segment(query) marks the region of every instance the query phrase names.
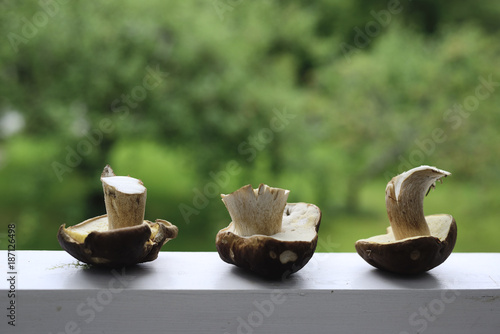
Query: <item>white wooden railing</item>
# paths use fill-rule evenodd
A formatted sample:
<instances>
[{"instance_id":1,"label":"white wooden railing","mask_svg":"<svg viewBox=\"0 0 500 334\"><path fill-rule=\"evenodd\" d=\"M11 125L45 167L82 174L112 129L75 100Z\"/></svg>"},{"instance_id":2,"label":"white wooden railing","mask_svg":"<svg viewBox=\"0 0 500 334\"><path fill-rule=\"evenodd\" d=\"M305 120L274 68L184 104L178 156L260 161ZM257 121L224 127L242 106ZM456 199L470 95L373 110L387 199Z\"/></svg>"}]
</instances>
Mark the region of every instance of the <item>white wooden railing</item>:
<instances>
[{"instance_id":1,"label":"white wooden railing","mask_svg":"<svg viewBox=\"0 0 500 334\"><path fill-rule=\"evenodd\" d=\"M355 253L316 253L313 258L302 270L285 280L269 281L254 276L223 262L215 252L161 252L156 261L121 270L101 270L82 266L64 251L15 251L15 267L7 267L7 251L0 251L0 257L5 277L0 284L1 333L86 333L289 333L455 333L500 333L500 253L453 253L445 263L422 276L411 278L391 275L372 268Z\"/></svg>"}]
</instances>

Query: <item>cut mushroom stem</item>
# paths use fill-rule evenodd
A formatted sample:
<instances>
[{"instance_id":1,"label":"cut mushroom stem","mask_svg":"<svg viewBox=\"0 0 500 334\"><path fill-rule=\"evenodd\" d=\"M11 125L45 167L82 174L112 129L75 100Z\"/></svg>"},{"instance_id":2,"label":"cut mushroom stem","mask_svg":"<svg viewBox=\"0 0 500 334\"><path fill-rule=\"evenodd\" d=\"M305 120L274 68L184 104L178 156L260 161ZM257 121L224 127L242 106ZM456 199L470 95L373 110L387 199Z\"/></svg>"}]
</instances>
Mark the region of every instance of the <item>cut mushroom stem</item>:
<instances>
[{"instance_id":1,"label":"cut mushroom stem","mask_svg":"<svg viewBox=\"0 0 500 334\"><path fill-rule=\"evenodd\" d=\"M435 187L435 182L443 177L450 175L452 173L429 166L420 166L403 173L393 178L388 184L386 188L386 206L390 224L396 240L400 240L406 238L420 236L430 236L430 231L425 218L423 208L423 204L424 198L430 189Z\"/></svg>"},{"instance_id":2,"label":"cut mushroom stem","mask_svg":"<svg viewBox=\"0 0 500 334\"><path fill-rule=\"evenodd\" d=\"M249 236L258 234L270 236L280 232L282 225L283 212L285 208L290 191L278 188L273 188L261 183L257 189L252 189L252 185L247 185L228 195L221 195L223 201L230 215L234 225L236 233L242 236Z\"/></svg>"},{"instance_id":3,"label":"cut mushroom stem","mask_svg":"<svg viewBox=\"0 0 500 334\"><path fill-rule=\"evenodd\" d=\"M146 203L146 189L140 180L127 176L116 176L110 166L106 165L101 175L101 179L103 187L106 210L108 217L109 230L125 227L135 226L143 223Z\"/></svg>"}]
</instances>

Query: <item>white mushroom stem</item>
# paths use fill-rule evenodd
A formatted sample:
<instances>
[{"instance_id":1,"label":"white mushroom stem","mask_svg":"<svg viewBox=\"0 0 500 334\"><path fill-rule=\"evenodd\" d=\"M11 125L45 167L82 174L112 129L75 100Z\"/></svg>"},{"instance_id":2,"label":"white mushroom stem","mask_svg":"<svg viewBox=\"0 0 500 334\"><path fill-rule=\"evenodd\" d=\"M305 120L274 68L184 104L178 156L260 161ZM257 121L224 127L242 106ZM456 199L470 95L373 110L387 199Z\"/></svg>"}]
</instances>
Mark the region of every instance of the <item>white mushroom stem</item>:
<instances>
[{"instance_id":1,"label":"white mushroom stem","mask_svg":"<svg viewBox=\"0 0 500 334\"><path fill-rule=\"evenodd\" d=\"M420 166L403 173L393 178L388 184L386 188L386 207L391 226L396 240L400 240L405 238L419 236L426 236L430 235L430 231L426 221L423 209L423 204L424 198L430 189L435 187L435 182L443 177L450 175L452 173L429 166Z\"/></svg>"},{"instance_id":2,"label":"white mushroom stem","mask_svg":"<svg viewBox=\"0 0 500 334\"><path fill-rule=\"evenodd\" d=\"M235 233L241 236L249 236L258 234L265 235L273 235L281 231L283 213L290 191L278 188L273 188L261 183L258 189L252 189L251 185L247 185L228 195L221 195L223 201L231 217L235 229Z\"/></svg>"},{"instance_id":3,"label":"white mushroom stem","mask_svg":"<svg viewBox=\"0 0 500 334\"><path fill-rule=\"evenodd\" d=\"M140 180L127 176L116 176L108 164L104 169L101 178L104 194L105 203L108 220L109 230L125 227L135 226L143 223L146 203L146 189Z\"/></svg>"}]
</instances>

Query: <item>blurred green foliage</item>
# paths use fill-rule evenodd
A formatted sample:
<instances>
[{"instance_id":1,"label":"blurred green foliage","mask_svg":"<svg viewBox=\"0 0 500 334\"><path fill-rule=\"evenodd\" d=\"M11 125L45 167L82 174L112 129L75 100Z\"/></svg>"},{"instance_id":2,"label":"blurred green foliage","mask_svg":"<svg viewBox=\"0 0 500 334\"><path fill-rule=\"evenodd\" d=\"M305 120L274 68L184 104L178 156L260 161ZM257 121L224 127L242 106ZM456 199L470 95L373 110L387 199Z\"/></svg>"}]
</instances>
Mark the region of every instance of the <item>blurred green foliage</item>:
<instances>
[{"instance_id":1,"label":"blurred green foliage","mask_svg":"<svg viewBox=\"0 0 500 334\"><path fill-rule=\"evenodd\" d=\"M72 225L105 212L99 174L108 162L118 174L141 178L148 189L146 219L165 218L180 227L179 237L165 246L165 250L214 250L214 235L231 220L218 194L231 192L244 185L263 183L292 190L288 200L315 203L323 210L318 251L353 251L356 239L383 233L388 224L384 201L385 184L391 177L414 166L427 163L454 173L426 199L426 213L449 213L455 216L460 231L456 251L500 251L498 222L500 115L500 84L499 3L494 1L449 3L430 1L275 1L111 1L103 2L54 0L26 2L7 0L0 3L0 82L0 196L1 248L5 248L7 224L16 223L18 249L60 249L55 236L60 224ZM16 114L19 132L11 121Z\"/></svg>"}]
</instances>

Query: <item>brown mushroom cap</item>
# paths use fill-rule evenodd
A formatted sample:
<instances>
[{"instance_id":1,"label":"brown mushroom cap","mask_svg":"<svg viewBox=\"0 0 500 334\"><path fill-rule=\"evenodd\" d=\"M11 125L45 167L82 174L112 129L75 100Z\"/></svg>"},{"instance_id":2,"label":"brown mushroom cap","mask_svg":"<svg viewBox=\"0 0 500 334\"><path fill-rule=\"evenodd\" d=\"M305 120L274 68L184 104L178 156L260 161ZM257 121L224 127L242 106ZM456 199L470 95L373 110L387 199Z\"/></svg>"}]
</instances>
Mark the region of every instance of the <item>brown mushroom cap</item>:
<instances>
[{"instance_id":1,"label":"brown mushroom cap","mask_svg":"<svg viewBox=\"0 0 500 334\"><path fill-rule=\"evenodd\" d=\"M454 219L451 215L443 214L441 215L431 215L425 217L430 231L430 236L421 236L405 238L400 240L396 240L391 228L387 229L387 234L375 236L367 239L358 240L355 245L356 250L363 259L374 267L396 273L403 274L418 274L429 270L439 265L445 261L451 253L455 245L457 236L457 227Z\"/></svg>"},{"instance_id":2,"label":"brown mushroom cap","mask_svg":"<svg viewBox=\"0 0 500 334\"><path fill-rule=\"evenodd\" d=\"M276 278L288 276L304 267L313 255L317 244L319 227L321 219L321 211L316 205L304 203L287 203L283 212L281 231L272 235L255 234L248 236L239 235L233 222L227 227L219 231L216 237L216 247L221 259L228 263L247 269L263 276Z\"/></svg>"},{"instance_id":3,"label":"brown mushroom cap","mask_svg":"<svg viewBox=\"0 0 500 334\"><path fill-rule=\"evenodd\" d=\"M178 233L177 227L169 222L164 220L157 219L154 223L146 220L140 225L109 230L108 223L108 215L103 215L86 220L79 224L66 228L64 224L60 226L58 233L58 240L62 248L75 258L83 262L99 266L117 267L152 261L156 259L161 248L166 242L176 237Z\"/></svg>"}]
</instances>

